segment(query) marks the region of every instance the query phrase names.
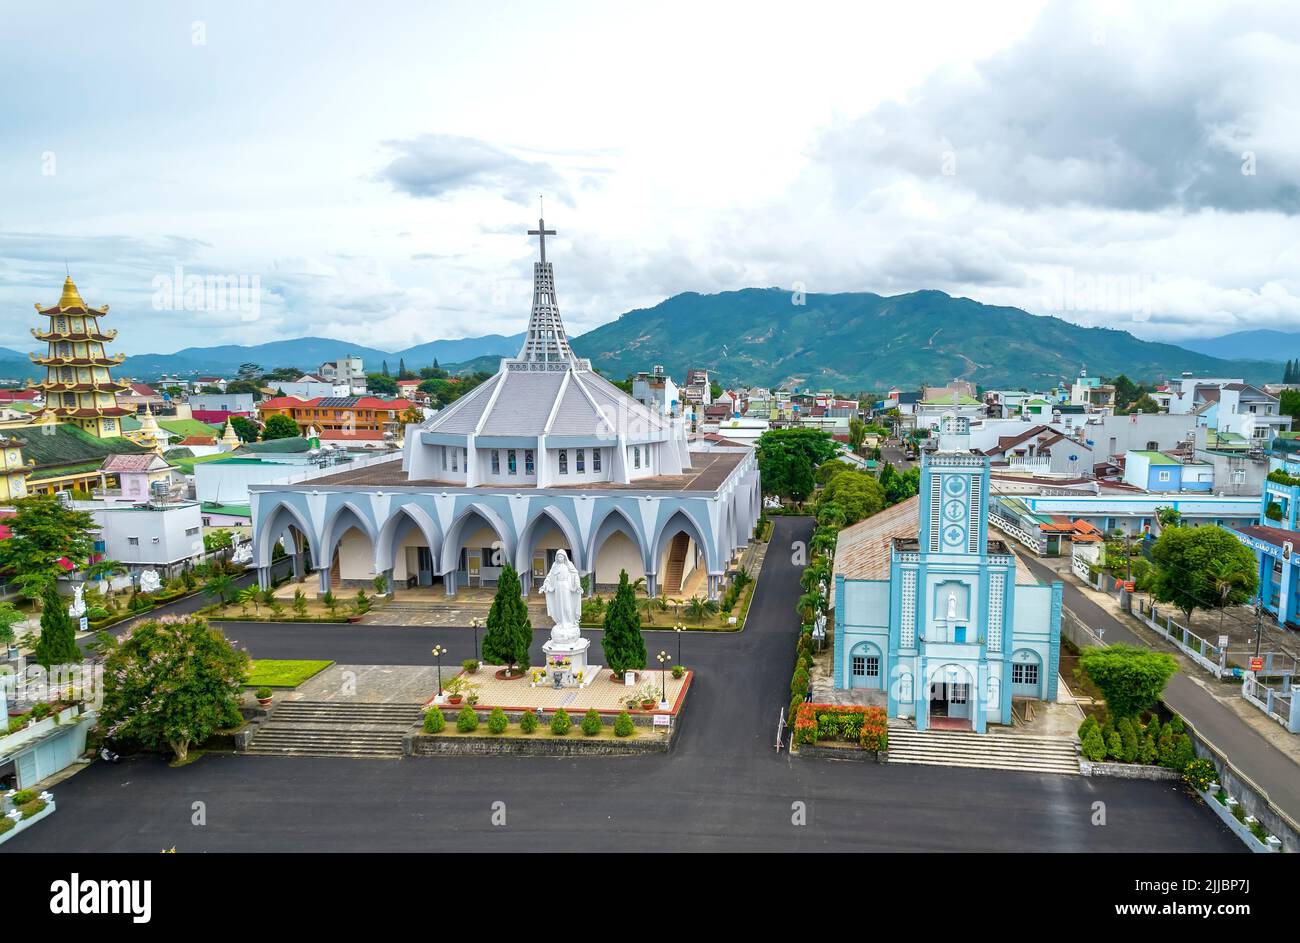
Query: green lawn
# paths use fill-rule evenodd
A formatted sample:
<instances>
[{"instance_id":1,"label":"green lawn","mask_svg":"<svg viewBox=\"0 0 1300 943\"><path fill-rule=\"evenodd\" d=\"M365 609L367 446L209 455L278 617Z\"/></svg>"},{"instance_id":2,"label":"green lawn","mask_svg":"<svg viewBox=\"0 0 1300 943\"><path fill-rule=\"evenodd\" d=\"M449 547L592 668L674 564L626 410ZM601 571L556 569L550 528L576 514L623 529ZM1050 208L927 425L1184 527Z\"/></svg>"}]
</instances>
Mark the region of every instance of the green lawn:
<instances>
[{"instance_id":1,"label":"green lawn","mask_svg":"<svg viewBox=\"0 0 1300 943\"><path fill-rule=\"evenodd\" d=\"M250 672L246 684L251 687L274 687L295 688L316 674L332 665L334 661L322 660L254 660L251 664Z\"/></svg>"}]
</instances>

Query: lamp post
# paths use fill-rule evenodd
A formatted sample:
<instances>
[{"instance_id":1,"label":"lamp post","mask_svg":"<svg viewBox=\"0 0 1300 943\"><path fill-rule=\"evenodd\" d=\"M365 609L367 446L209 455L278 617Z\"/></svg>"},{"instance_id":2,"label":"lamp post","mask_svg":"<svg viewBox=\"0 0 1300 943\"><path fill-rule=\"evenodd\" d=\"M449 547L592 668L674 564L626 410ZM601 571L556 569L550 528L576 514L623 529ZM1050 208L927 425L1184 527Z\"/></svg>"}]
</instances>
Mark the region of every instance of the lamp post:
<instances>
[{"instance_id":1,"label":"lamp post","mask_svg":"<svg viewBox=\"0 0 1300 943\"><path fill-rule=\"evenodd\" d=\"M431 652L437 660L438 672L438 697L441 698L443 694L441 671L441 656L447 652L446 648L440 645L435 645Z\"/></svg>"},{"instance_id":2,"label":"lamp post","mask_svg":"<svg viewBox=\"0 0 1300 943\"><path fill-rule=\"evenodd\" d=\"M480 618L476 617L471 619L471 624L474 634L474 657L475 661L479 661L479 655L478 630L481 626L482 622Z\"/></svg>"},{"instance_id":3,"label":"lamp post","mask_svg":"<svg viewBox=\"0 0 1300 943\"><path fill-rule=\"evenodd\" d=\"M667 663L672 660L672 656L664 651L662 651L656 656L661 665L661 694L660 709L667 709L666 688L666 677Z\"/></svg>"},{"instance_id":4,"label":"lamp post","mask_svg":"<svg viewBox=\"0 0 1300 943\"><path fill-rule=\"evenodd\" d=\"M677 636L677 660L679 664L682 664L681 653L681 643L682 637L685 631L685 625L679 622L674 627L674 631Z\"/></svg>"}]
</instances>

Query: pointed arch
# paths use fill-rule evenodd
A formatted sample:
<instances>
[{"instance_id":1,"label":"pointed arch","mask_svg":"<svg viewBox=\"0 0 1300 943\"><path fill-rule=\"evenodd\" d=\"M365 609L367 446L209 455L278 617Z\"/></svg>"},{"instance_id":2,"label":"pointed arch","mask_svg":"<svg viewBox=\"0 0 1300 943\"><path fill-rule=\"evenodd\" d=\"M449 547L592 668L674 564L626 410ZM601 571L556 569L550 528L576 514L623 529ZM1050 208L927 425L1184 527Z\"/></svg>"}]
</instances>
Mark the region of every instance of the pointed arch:
<instances>
[{"instance_id":1,"label":"pointed arch","mask_svg":"<svg viewBox=\"0 0 1300 943\"><path fill-rule=\"evenodd\" d=\"M704 538L705 531L691 513L684 508L678 508L659 527L652 545L651 559L657 572L658 564L662 557L666 547L665 540L670 539L678 532L686 532L704 552L706 573L717 573L722 570L717 557L718 552L716 547Z\"/></svg>"},{"instance_id":2,"label":"pointed arch","mask_svg":"<svg viewBox=\"0 0 1300 943\"><path fill-rule=\"evenodd\" d=\"M443 541L439 574L445 574L457 568L458 560L465 523L477 516L495 533L502 546L502 558L506 561L514 560L514 548L512 538L512 532L504 520L496 511L480 502L473 502L462 509L448 529Z\"/></svg>"},{"instance_id":3,"label":"pointed arch","mask_svg":"<svg viewBox=\"0 0 1300 943\"><path fill-rule=\"evenodd\" d=\"M373 556L378 537L370 521L362 510L351 501L344 501L335 510L323 529L322 545L323 551L318 565L327 566L332 561L339 542L346 531L354 527L361 531L370 542Z\"/></svg>"},{"instance_id":4,"label":"pointed arch","mask_svg":"<svg viewBox=\"0 0 1300 943\"><path fill-rule=\"evenodd\" d=\"M620 506L613 504L591 529L591 536L586 548L586 559L589 568L593 573L602 546L614 533L621 532L630 539L640 552L643 566L648 574L651 570L647 557L648 541L631 516Z\"/></svg>"},{"instance_id":5,"label":"pointed arch","mask_svg":"<svg viewBox=\"0 0 1300 943\"><path fill-rule=\"evenodd\" d=\"M398 542L404 539L410 528L414 527L421 533L432 556L436 559L440 556L442 547L442 535L436 522L428 512L417 503L409 502L396 507L380 529L378 540L375 545L375 568L377 573L383 573L395 566Z\"/></svg>"},{"instance_id":6,"label":"pointed arch","mask_svg":"<svg viewBox=\"0 0 1300 943\"><path fill-rule=\"evenodd\" d=\"M531 568L532 544L536 536L537 525L545 519L549 519L557 528L568 542L572 561L580 572L586 572L586 558L585 549L571 521L551 505L543 505L540 513L532 517L526 525L519 539L514 559L517 573L525 573Z\"/></svg>"},{"instance_id":7,"label":"pointed arch","mask_svg":"<svg viewBox=\"0 0 1300 943\"><path fill-rule=\"evenodd\" d=\"M288 501L281 500L265 514L259 513L254 544L254 565L258 567L270 566L273 545L283 536L288 536L290 526L299 531L314 547L315 535L301 511Z\"/></svg>"}]
</instances>

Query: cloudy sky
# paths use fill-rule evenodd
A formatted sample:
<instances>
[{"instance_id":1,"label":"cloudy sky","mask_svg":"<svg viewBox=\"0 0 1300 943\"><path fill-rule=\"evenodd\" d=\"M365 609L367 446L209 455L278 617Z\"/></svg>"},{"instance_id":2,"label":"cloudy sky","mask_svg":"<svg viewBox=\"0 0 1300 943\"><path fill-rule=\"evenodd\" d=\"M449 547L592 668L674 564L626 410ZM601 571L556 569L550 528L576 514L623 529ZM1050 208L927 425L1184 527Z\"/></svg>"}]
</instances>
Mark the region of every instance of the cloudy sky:
<instances>
[{"instance_id":1,"label":"cloudy sky","mask_svg":"<svg viewBox=\"0 0 1300 943\"><path fill-rule=\"evenodd\" d=\"M660 3L174 2L8 4L0 24L0 346L31 349L32 304L56 301L66 262L89 302L111 304L122 350L137 353L321 335L392 349L432 339L520 332L526 321L538 194L544 194L562 310L572 335L681 291L714 292L752 286L893 294L928 287L1165 340L1262 326L1300 331L1300 18L1284 4L858 4ZM166 289L180 274L233 276L261 289L209 311Z\"/></svg>"}]
</instances>

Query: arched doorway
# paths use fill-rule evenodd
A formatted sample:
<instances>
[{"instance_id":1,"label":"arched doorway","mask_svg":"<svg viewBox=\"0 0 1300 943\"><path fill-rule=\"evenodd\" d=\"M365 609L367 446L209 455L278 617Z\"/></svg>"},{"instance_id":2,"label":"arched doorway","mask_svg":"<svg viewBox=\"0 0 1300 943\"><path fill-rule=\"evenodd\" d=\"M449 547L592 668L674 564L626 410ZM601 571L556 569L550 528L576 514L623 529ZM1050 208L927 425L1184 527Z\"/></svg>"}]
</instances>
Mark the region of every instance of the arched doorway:
<instances>
[{"instance_id":1,"label":"arched doorway","mask_svg":"<svg viewBox=\"0 0 1300 943\"><path fill-rule=\"evenodd\" d=\"M1024 697L1043 700L1042 687L1043 676L1041 660L1037 653L1029 649L1021 649L1013 652L1011 668L1011 691L1013 697Z\"/></svg>"},{"instance_id":2,"label":"arched doorway","mask_svg":"<svg viewBox=\"0 0 1300 943\"><path fill-rule=\"evenodd\" d=\"M615 507L609 511L592 532L592 539L588 549L587 561L597 590L607 591L617 587L621 571L626 571L631 583L647 576L643 539L636 525L622 509Z\"/></svg>"},{"instance_id":3,"label":"arched doorway","mask_svg":"<svg viewBox=\"0 0 1300 943\"><path fill-rule=\"evenodd\" d=\"M710 571L712 562L700 528L687 513L678 510L660 528L653 552L658 589L669 596L684 598L696 595L707 595L710 599L717 596L717 581Z\"/></svg>"},{"instance_id":4,"label":"arched doorway","mask_svg":"<svg viewBox=\"0 0 1300 943\"><path fill-rule=\"evenodd\" d=\"M866 641L855 644L850 652L848 688L881 689L884 672L884 661L879 646Z\"/></svg>"},{"instance_id":5,"label":"arched doorway","mask_svg":"<svg viewBox=\"0 0 1300 943\"><path fill-rule=\"evenodd\" d=\"M582 548L570 523L550 508L546 508L526 526L520 540L516 568L520 575L526 593L537 592L559 553L562 549L579 572L585 572Z\"/></svg>"},{"instance_id":6,"label":"arched doorway","mask_svg":"<svg viewBox=\"0 0 1300 943\"><path fill-rule=\"evenodd\" d=\"M932 726L971 729L974 712L973 698L975 694L971 676L967 668L954 664L945 664L932 671L930 676L929 715Z\"/></svg>"},{"instance_id":7,"label":"arched doorway","mask_svg":"<svg viewBox=\"0 0 1300 943\"><path fill-rule=\"evenodd\" d=\"M443 576L447 595L453 595L459 585L470 587L496 587L502 567L513 560L513 547L509 539L510 532L501 517L485 506L475 504L466 508L448 530L442 550L440 571Z\"/></svg>"}]
</instances>

